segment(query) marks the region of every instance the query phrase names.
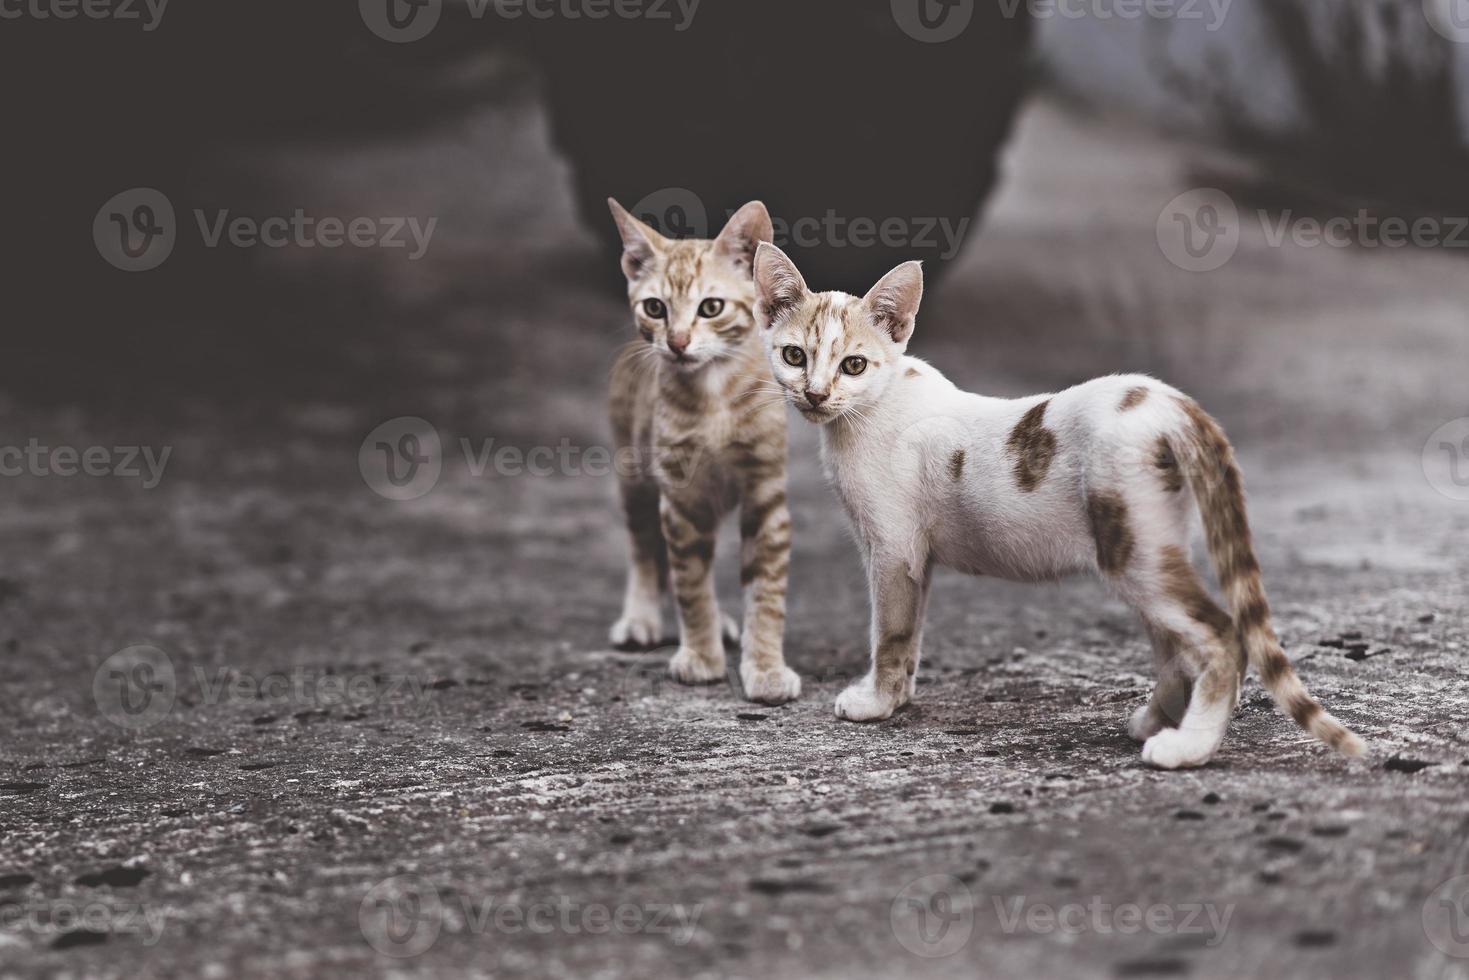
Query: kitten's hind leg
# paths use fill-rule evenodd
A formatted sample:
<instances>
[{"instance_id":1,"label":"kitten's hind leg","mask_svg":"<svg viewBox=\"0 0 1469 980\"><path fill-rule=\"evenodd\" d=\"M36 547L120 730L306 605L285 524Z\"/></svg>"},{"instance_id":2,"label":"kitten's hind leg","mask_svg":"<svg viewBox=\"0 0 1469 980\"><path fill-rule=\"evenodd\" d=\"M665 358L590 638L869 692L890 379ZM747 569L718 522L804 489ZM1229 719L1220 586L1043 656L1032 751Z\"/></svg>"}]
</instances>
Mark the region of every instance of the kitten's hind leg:
<instances>
[{"instance_id":1,"label":"kitten's hind leg","mask_svg":"<svg viewBox=\"0 0 1469 980\"><path fill-rule=\"evenodd\" d=\"M621 616L610 630L609 638L613 647L620 649L647 649L658 645L662 637L661 596L667 579L668 567L667 550L661 526L658 488L650 481L635 482L628 479L620 487L631 544L631 552L627 584Z\"/></svg>"},{"instance_id":2,"label":"kitten's hind leg","mask_svg":"<svg viewBox=\"0 0 1469 980\"><path fill-rule=\"evenodd\" d=\"M1183 662L1178 659L1178 639L1170 632L1149 626L1148 630L1153 647L1157 681L1148 703L1135 710L1128 723L1128 732L1135 741L1142 742L1166 728L1177 728L1184 716L1190 699L1193 680Z\"/></svg>"},{"instance_id":3,"label":"kitten's hind leg","mask_svg":"<svg viewBox=\"0 0 1469 980\"><path fill-rule=\"evenodd\" d=\"M1236 704L1239 687L1239 649L1232 620L1209 595L1180 544L1168 544L1156 554L1136 553L1129 568L1118 577L1122 592L1142 616L1151 631L1177 650L1171 668L1163 670L1155 696L1157 715L1151 713L1163 726L1146 737L1142 754L1145 763L1167 770L1205 765L1220 745ZM1180 689L1186 685L1189 693L1181 717L1177 716Z\"/></svg>"},{"instance_id":4,"label":"kitten's hind leg","mask_svg":"<svg viewBox=\"0 0 1469 980\"><path fill-rule=\"evenodd\" d=\"M843 691L836 701L835 710L838 717L850 721L883 720L911 699L920 652L922 621L931 574L931 565L924 568L919 579L914 578L911 560L874 553L870 559L869 573L873 611L872 638L872 665L869 673Z\"/></svg>"}]
</instances>

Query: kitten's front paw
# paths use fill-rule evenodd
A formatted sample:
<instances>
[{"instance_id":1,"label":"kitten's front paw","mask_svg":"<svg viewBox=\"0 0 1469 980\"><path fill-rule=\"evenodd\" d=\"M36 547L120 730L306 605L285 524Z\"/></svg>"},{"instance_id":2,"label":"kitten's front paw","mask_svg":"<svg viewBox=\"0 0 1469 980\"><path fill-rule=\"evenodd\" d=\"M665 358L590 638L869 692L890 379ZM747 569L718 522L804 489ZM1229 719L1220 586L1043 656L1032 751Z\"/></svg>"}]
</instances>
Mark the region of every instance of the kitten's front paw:
<instances>
[{"instance_id":1,"label":"kitten's front paw","mask_svg":"<svg viewBox=\"0 0 1469 980\"><path fill-rule=\"evenodd\" d=\"M1165 726L1160 718L1154 713L1150 704L1145 704L1134 711L1129 720L1127 728L1129 734L1132 739L1141 743L1162 731Z\"/></svg>"},{"instance_id":2,"label":"kitten's front paw","mask_svg":"<svg viewBox=\"0 0 1469 980\"><path fill-rule=\"evenodd\" d=\"M1142 759L1146 764L1162 769L1192 768L1204 765L1209 761L1217 748L1217 741L1195 732L1188 732L1178 729L1166 729L1148 738L1142 749Z\"/></svg>"},{"instance_id":3,"label":"kitten's front paw","mask_svg":"<svg viewBox=\"0 0 1469 980\"><path fill-rule=\"evenodd\" d=\"M763 671L754 670L746 664L741 665L741 677L746 698L751 701L768 704L781 704L798 698L801 690L801 679L791 668L783 666Z\"/></svg>"},{"instance_id":4,"label":"kitten's front paw","mask_svg":"<svg viewBox=\"0 0 1469 980\"><path fill-rule=\"evenodd\" d=\"M669 661L669 673L676 680L685 684L708 684L723 680L725 676L725 662L722 654L716 658L701 654L691 648L683 647Z\"/></svg>"},{"instance_id":5,"label":"kitten's front paw","mask_svg":"<svg viewBox=\"0 0 1469 980\"><path fill-rule=\"evenodd\" d=\"M623 615L609 630L609 642L614 649L648 649L660 644L662 630L661 617L655 612L631 612Z\"/></svg>"},{"instance_id":6,"label":"kitten's front paw","mask_svg":"<svg viewBox=\"0 0 1469 980\"><path fill-rule=\"evenodd\" d=\"M838 718L851 721L876 721L888 718L900 705L898 700L879 691L870 676L853 684L840 694L835 703L835 713Z\"/></svg>"}]
</instances>

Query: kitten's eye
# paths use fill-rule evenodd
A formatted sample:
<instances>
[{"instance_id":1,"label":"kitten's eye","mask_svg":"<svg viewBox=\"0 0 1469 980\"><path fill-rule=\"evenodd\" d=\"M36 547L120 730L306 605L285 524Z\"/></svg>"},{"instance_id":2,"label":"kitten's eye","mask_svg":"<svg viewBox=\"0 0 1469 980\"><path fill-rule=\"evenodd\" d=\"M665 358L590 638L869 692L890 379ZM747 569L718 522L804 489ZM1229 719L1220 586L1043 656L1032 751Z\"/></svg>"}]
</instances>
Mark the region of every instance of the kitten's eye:
<instances>
[{"instance_id":1,"label":"kitten's eye","mask_svg":"<svg viewBox=\"0 0 1469 980\"><path fill-rule=\"evenodd\" d=\"M723 310L725 305L724 300L716 298L703 299L698 309L699 316L703 318L713 318L719 316Z\"/></svg>"},{"instance_id":2,"label":"kitten's eye","mask_svg":"<svg viewBox=\"0 0 1469 980\"><path fill-rule=\"evenodd\" d=\"M644 299L642 304L645 314L654 319L665 319L667 312L667 308L662 300L655 298Z\"/></svg>"},{"instance_id":3,"label":"kitten's eye","mask_svg":"<svg viewBox=\"0 0 1469 980\"><path fill-rule=\"evenodd\" d=\"M866 369L868 365L867 359L861 356L854 355L844 359L842 363L842 371L846 374L852 376L857 376L862 374Z\"/></svg>"},{"instance_id":4,"label":"kitten's eye","mask_svg":"<svg viewBox=\"0 0 1469 980\"><path fill-rule=\"evenodd\" d=\"M804 351L800 347L789 345L783 348L782 353L783 358L787 364L796 367L800 367L804 365L806 361L806 356Z\"/></svg>"}]
</instances>

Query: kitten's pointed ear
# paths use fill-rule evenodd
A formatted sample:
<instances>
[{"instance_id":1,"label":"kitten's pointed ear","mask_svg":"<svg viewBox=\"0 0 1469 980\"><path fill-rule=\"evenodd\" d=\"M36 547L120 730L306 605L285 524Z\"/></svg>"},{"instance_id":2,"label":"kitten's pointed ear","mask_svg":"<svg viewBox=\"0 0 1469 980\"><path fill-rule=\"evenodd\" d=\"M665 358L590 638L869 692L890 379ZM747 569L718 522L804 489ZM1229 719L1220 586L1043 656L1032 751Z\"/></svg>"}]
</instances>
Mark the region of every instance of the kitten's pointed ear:
<instances>
[{"instance_id":1,"label":"kitten's pointed ear","mask_svg":"<svg viewBox=\"0 0 1469 980\"><path fill-rule=\"evenodd\" d=\"M864 297L863 305L875 325L888 333L895 343L905 344L914 329L916 315L922 298L923 278L920 261L911 261L899 265L883 277Z\"/></svg>"},{"instance_id":2,"label":"kitten's pointed ear","mask_svg":"<svg viewBox=\"0 0 1469 980\"><path fill-rule=\"evenodd\" d=\"M763 329L771 326L798 306L810 294L805 281L787 255L779 248L767 241L757 247L753 265L753 272L757 295L755 315L757 324Z\"/></svg>"},{"instance_id":3,"label":"kitten's pointed ear","mask_svg":"<svg viewBox=\"0 0 1469 980\"><path fill-rule=\"evenodd\" d=\"M763 242L771 242L774 236L772 221L764 204L759 201L751 201L734 213L715 241L715 251L731 260L746 277L752 275L754 256L759 245Z\"/></svg>"},{"instance_id":4,"label":"kitten's pointed ear","mask_svg":"<svg viewBox=\"0 0 1469 980\"><path fill-rule=\"evenodd\" d=\"M617 223L624 247L621 264L627 279L634 281L641 277L648 265L668 241L662 235L629 213L613 198L609 198L607 203L614 219Z\"/></svg>"}]
</instances>

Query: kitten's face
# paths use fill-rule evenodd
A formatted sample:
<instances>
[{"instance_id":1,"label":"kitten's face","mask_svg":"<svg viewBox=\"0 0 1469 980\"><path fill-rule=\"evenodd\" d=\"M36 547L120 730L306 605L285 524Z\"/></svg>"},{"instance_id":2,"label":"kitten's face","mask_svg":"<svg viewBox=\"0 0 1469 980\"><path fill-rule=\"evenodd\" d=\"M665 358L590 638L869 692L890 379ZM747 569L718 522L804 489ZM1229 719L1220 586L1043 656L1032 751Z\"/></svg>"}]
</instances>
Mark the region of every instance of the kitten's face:
<instances>
[{"instance_id":1,"label":"kitten's face","mask_svg":"<svg viewBox=\"0 0 1469 980\"><path fill-rule=\"evenodd\" d=\"M677 371L692 371L737 354L755 330L752 266L756 247L773 236L770 218L763 204L754 201L739 210L715 240L673 240L664 237L623 210L615 201L608 201L624 240L623 268L628 281L629 300L640 336Z\"/></svg>"},{"instance_id":2,"label":"kitten's face","mask_svg":"<svg viewBox=\"0 0 1469 980\"><path fill-rule=\"evenodd\" d=\"M822 425L849 414L858 417L877 402L895 377L910 334L922 290L921 268L914 261L895 268L862 299L838 292L812 294L785 253L772 246L761 246L756 259L757 318L764 334L773 376L805 419Z\"/></svg>"}]
</instances>

